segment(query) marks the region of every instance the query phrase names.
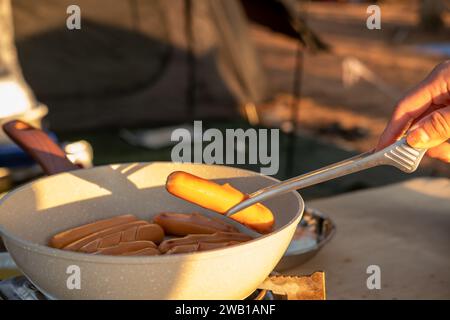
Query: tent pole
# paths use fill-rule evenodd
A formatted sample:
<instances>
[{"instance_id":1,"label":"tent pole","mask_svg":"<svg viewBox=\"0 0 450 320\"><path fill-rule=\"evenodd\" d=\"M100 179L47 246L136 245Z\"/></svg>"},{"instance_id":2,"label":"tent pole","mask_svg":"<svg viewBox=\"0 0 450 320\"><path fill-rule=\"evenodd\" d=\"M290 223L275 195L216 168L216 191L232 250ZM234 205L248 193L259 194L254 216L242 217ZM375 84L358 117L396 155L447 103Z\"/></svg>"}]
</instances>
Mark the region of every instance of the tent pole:
<instances>
[{"instance_id":1,"label":"tent pole","mask_svg":"<svg viewBox=\"0 0 450 320\"><path fill-rule=\"evenodd\" d=\"M288 138L288 142L286 168L285 172L287 177L292 176L295 170L295 157L296 137L299 126L298 118L298 114L301 95L302 78L303 62L303 47L302 42L298 40L296 52L296 58L295 63L293 84L292 93L292 101L290 113L290 130Z\"/></svg>"},{"instance_id":2,"label":"tent pole","mask_svg":"<svg viewBox=\"0 0 450 320\"><path fill-rule=\"evenodd\" d=\"M187 73L186 98L186 115L189 120L195 120L196 113L196 80L197 76L196 71L196 60L194 50L195 49L194 42L193 10L193 0L185 0L185 24L187 47L186 57Z\"/></svg>"}]
</instances>

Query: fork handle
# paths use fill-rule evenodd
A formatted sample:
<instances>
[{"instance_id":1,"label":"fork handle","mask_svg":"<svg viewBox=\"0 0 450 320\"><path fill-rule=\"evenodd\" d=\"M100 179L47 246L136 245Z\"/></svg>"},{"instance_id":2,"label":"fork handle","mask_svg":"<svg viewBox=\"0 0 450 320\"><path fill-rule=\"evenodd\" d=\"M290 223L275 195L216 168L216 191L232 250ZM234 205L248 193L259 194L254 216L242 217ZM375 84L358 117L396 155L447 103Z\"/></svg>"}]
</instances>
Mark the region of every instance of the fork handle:
<instances>
[{"instance_id":1,"label":"fork handle","mask_svg":"<svg viewBox=\"0 0 450 320\"><path fill-rule=\"evenodd\" d=\"M383 165L391 165L405 171L397 162L393 161L389 155L392 150L401 147L407 146L406 140L403 138L392 145L378 152L367 152L348 159L290 179L283 181L259 190L253 193L245 200L231 208L227 211L226 215L229 216L251 205L284 193L304 188L347 175L378 166ZM426 150L415 150L421 154L416 161L415 167L411 170L405 172L411 172L415 170Z\"/></svg>"},{"instance_id":2,"label":"fork handle","mask_svg":"<svg viewBox=\"0 0 450 320\"><path fill-rule=\"evenodd\" d=\"M249 195L247 199L228 210L227 217L245 208L254 204L273 197L279 195L292 191L301 189L324 182L353 173L377 166L378 162L373 161L372 156L373 152L368 152L340 162L303 174L261 189Z\"/></svg>"}]
</instances>

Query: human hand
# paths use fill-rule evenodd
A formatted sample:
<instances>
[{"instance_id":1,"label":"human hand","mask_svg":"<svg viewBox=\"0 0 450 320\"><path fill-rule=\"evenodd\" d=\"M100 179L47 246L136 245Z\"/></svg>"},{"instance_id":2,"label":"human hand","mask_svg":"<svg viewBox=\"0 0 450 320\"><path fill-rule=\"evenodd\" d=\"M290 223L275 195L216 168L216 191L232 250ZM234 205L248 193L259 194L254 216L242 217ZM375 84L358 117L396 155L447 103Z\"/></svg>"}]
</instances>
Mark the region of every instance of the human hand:
<instances>
[{"instance_id":1,"label":"human hand","mask_svg":"<svg viewBox=\"0 0 450 320\"><path fill-rule=\"evenodd\" d=\"M450 163L450 143L446 141L450 139L450 60L440 64L420 83L406 94L406 96L399 101L391 118L387 126L381 136L378 143L377 151L391 144L407 133L407 142L412 146L418 148L429 148L427 154L432 157Z\"/></svg>"}]
</instances>

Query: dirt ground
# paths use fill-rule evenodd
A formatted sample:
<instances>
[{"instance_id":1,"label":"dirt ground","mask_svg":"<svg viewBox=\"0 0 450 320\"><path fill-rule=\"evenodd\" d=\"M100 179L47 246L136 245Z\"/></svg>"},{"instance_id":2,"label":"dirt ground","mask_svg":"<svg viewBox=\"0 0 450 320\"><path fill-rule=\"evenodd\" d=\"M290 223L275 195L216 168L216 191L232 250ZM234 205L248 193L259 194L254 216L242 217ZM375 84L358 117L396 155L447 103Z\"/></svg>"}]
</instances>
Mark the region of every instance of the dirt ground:
<instances>
[{"instance_id":1,"label":"dirt ground","mask_svg":"<svg viewBox=\"0 0 450 320\"><path fill-rule=\"evenodd\" d=\"M310 3L307 7L302 7L300 12L312 28L331 48L329 52L314 54L307 51L304 55L301 89L302 97L299 104L298 119L302 133L318 135L324 139L347 149L365 151L376 145L377 140L385 125L397 101L408 89L423 79L434 66L448 57L423 52L417 49L416 45L449 41L450 21L450 11L444 17L447 26L440 32L432 34L421 32L417 22L417 1L398 1L381 4L381 30L370 30L366 28L367 4ZM289 118L292 102L291 95L293 84L297 43L293 40L265 29L259 26L252 26L252 34L261 56L263 64L267 70L273 89L287 94L281 94L276 101L260 107L262 121L267 124L279 124ZM338 134L327 134L329 128L356 129L366 136L358 139L346 139ZM446 175L450 174L448 166L428 159L427 164L432 166L436 173ZM344 86L343 74L354 76L356 80L352 85Z\"/></svg>"}]
</instances>

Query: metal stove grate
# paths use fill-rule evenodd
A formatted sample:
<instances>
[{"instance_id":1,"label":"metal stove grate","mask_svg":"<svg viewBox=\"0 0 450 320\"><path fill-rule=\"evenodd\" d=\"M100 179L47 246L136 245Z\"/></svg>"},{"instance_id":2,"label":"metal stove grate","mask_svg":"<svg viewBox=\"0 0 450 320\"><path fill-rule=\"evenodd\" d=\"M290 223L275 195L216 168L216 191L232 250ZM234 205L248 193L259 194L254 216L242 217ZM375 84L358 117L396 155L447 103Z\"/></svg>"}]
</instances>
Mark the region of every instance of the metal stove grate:
<instances>
[{"instance_id":1,"label":"metal stove grate","mask_svg":"<svg viewBox=\"0 0 450 320\"><path fill-rule=\"evenodd\" d=\"M11 278L6 280L0 281L0 300L48 300L48 298L37 289L26 277L22 276ZM270 291L263 289L258 289L247 299L252 300L274 300L276 297Z\"/></svg>"}]
</instances>

